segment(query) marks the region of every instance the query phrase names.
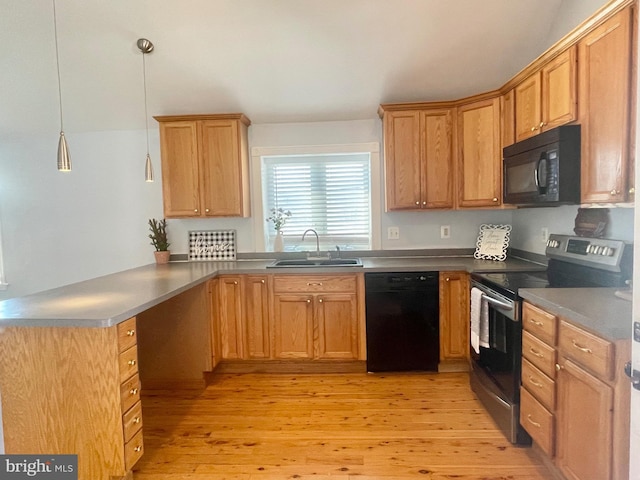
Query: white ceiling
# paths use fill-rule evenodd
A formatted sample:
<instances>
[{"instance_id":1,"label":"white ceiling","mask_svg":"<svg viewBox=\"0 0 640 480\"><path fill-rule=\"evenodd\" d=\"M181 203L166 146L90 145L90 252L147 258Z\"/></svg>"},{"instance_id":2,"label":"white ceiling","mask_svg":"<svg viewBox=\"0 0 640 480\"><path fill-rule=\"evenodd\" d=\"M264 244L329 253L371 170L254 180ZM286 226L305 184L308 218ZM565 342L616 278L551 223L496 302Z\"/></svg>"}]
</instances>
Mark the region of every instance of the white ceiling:
<instances>
[{"instance_id":1,"label":"white ceiling","mask_svg":"<svg viewBox=\"0 0 640 480\"><path fill-rule=\"evenodd\" d=\"M571 17L577 8L585 8L582 0L56 0L65 132L144 128L142 56L135 44L138 37L150 38L156 50L146 57L149 115L192 113L243 112L255 123L373 119L379 103L454 99L498 88L552 44L559 14ZM57 133L59 127L52 2L48 0L0 0L0 136L36 131ZM590 13L605 0L590 0ZM586 15L570 26L575 27Z\"/></svg>"}]
</instances>

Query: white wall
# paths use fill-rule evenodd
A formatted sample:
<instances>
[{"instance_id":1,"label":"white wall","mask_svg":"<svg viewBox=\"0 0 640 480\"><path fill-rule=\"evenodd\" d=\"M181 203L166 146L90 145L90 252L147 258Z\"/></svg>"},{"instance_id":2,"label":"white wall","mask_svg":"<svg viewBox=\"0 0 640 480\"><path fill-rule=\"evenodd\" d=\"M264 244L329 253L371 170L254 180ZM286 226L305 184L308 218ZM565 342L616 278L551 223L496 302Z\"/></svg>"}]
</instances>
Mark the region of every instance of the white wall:
<instances>
[{"instance_id":1,"label":"white wall","mask_svg":"<svg viewBox=\"0 0 640 480\"><path fill-rule=\"evenodd\" d=\"M4 139L0 143L0 208L5 274L9 289L0 293L1 299L22 295L78 281L153 262L152 248L147 237L147 218L162 217L161 182L144 183L144 162L146 150L145 131L99 132L84 134L67 134L73 167L71 172L63 173L56 170L57 135ZM154 148L151 152L158 178L160 174L159 152ZM157 135L152 134L154 147L158 144Z\"/></svg>"}]
</instances>

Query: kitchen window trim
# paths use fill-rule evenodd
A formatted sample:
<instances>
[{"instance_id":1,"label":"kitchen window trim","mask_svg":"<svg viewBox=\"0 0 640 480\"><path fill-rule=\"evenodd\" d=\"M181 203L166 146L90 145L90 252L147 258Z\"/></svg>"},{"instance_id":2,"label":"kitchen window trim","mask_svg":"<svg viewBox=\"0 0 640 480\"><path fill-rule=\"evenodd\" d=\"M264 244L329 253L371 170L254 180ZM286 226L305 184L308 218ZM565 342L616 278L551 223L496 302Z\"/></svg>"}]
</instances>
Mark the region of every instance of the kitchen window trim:
<instances>
[{"instance_id":1,"label":"kitchen window trim","mask_svg":"<svg viewBox=\"0 0 640 480\"><path fill-rule=\"evenodd\" d=\"M380 145L377 141L367 143L287 146L257 147L251 147L252 196L254 231L254 248L256 252L266 252L268 247L265 243L266 215L263 207L262 176L262 156L320 155L366 153L370 154L371 212L371 250L377 250L381 248L381 180ZM313 224L308 227L313 229Z\"/></svg>"}]
</instances>

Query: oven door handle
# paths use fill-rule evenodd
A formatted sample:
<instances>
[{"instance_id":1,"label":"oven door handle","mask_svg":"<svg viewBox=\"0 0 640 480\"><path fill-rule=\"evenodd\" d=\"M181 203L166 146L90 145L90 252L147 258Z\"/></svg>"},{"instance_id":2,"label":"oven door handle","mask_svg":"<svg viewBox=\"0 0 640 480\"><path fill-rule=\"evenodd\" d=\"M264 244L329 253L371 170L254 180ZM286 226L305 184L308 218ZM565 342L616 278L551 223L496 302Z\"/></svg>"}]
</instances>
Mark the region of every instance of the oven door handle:
<instances>
[{"instance_id":1,"label":"oven door handle","mask_svg":"<svg viewBox=\"0 0 640 480\"><path fill-rule=\"evenodd\" d=\"M496 299L487 295L483 293L482 295L482 299L485 300L492 305L506 310L513 310L513 305Z\"/></svg>"}]
</instances>

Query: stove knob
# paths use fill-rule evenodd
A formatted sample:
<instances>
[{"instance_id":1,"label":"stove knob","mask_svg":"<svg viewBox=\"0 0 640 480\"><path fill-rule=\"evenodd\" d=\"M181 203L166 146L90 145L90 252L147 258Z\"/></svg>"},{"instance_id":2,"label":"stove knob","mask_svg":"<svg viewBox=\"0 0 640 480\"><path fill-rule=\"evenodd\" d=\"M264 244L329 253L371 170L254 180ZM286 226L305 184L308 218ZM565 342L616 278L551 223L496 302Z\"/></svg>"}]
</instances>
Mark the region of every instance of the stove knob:
<instances>
[{"instance_id":1,"label":"stove knob","mask_svg":"<svg viewBox=\"0 0 640 480\"><path fill-rule=\"evenodd\" d=\"M589 254L591 254L593 251L593 245L589 244L586 249L586 253Z\"/></svg>"},{"instance_id":2,"label":"stove knob","mask_svg":"<svg viewBox=\"0 0 640 480\"><path fill-rule=\"evenodd\" d=\"M602 256L610 256L612 252L611 253L611 249L612 248L604 246L601 253Z\"/></svg>"}]
</instances>

